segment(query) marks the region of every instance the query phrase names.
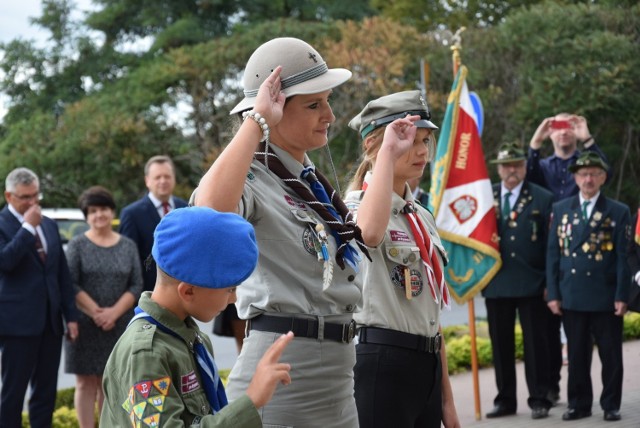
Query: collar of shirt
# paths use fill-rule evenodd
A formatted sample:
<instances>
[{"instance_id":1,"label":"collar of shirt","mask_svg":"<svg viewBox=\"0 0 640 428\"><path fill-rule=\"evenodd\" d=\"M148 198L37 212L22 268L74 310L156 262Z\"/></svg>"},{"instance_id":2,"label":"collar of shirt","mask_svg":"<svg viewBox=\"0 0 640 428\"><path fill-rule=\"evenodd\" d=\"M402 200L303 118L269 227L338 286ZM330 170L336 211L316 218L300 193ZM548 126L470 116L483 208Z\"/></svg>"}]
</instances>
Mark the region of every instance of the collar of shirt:
<instances>
[{"instance_id":1,"label":"collar of shirt","mask_svg":"<svg viewBox=\"0 0 640 428\"><path fill-rule=\"evenodd\" d=\"M522 181L516 186L510 190L505 187L503 182L502 184L501 182L501 196L503 200L504 196L507 192L511 192L511 196L509 198L510 207L514 208L517 201L523 185L524 181ZM502 200L501 203L503 202Z\"/></svg>"},{"instance_id":2,"label":"collar of shirt","mask_svg":"<svg viewBox=\"0 0 640 428\"><path fill-rule=\"evenodd\" d=\"M161 201L150 192L149 191L148 196L148 197L151 201L161 217L163 217L164 213L162 205L162 201ZM170 196L169 201L170 210L174 210L175 206L172 196Z\"/></svg>"},{"instance_id":3,"label":"collar of shirt","mask_svg":"<svg viewBox=\"0 0 640 428\"><path fill-rule=\"evenodd\" d=\"M268 145L278 157L285 168L295 177L300 177L303 169L310 166L315 167L307 155L305 153L303 164L302 164L295 159L286 151L273 144ZM300 180L306 184L306 180Z\"/></svg>"},{"instance_id":4,"label":"collar of shirt","mask_svg":"<svg viewBox=\"0 0 640 428\"><path fill-rule=\"evenodd\" d=\"M598 192L595 196L588 200L589 204L586 209L587 214L587 218L590 218L596 202L600 194L600 192ZM579 195L580 207L582 207L583 202L587 201L580 192Z\"/></svg>"}]
</instances>

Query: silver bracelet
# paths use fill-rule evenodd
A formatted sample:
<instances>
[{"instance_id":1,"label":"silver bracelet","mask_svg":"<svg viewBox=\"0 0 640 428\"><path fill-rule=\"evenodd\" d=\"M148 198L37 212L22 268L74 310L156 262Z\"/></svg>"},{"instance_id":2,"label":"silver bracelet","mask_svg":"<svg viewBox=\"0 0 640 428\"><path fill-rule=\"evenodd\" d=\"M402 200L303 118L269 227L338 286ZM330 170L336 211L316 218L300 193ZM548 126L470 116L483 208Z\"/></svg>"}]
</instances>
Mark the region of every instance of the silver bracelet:
<instances>
[{"instance_id":1,"label":"silver bracelet","mask_svg":"<svg viewBox=\"0 0 640 428\"><path fill-rule=\"evenodd\" d=\"M242 112L243 120L250 118L257 123L260 128L262 132L262 140L269 140L269 136L270 132L269 126L266 122L265 118L258 113L252 110Z\"/></svg>"}]
</instances>

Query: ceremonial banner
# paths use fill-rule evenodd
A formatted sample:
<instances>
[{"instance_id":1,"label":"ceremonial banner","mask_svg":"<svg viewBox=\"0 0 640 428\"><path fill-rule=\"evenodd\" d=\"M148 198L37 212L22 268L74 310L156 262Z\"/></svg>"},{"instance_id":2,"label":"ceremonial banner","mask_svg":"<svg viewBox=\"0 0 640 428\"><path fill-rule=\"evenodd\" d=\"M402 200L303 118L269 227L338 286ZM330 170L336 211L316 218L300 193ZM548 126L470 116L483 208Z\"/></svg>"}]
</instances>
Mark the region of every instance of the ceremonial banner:
<instances>
[{"instance_id":1,"label":"ceremonial banner","mask_svg":"<svg viewBox=\"0 0 640 428\"><path fill-rule=\"evenodd\" d=\"M435 158L432 164L429 206L435 217L438 230L449 256L449 262L445 270L445 277L454 298L459 304L465 303L486 286L501 266L493 193L486 166L479 134L478 119L474 110L466 82L467 68L460 66L450 93L444 120L439 132L439 137Z\"/></svg>"}]
</instances>

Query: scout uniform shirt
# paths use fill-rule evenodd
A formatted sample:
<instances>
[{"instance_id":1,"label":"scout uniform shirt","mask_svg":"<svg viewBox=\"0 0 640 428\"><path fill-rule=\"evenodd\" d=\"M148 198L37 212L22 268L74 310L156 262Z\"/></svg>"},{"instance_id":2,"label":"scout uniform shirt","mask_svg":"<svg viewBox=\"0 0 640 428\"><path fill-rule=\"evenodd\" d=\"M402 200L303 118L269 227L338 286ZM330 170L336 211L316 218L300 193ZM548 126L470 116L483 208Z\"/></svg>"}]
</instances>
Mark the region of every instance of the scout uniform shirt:
<instances>
[{"instance_id":1,"label":"scout uniform shirt","mask_svg":"<svg viewBox=\"0 0 640 428\"><path fill-rule=\"evenodd\" d=\"M332 281L328 287L323 286L323 263L318 257L316 224L322 224L329 235L329 228L315 211L311 208L285 183L255 159L248 173L238 212L254 226L258 245L260 251L258 265L252 275L238 288L236 305L240 319L250 319L265 312L275 313L325 315L349 315L355 311L362 295L360 279L349 263L343 271L335 262L336 246L334 237L330 236L327 241L330 258L333 264ZM286 152L272 144L271 149L277 154L283 164L295 177L299 177L304 167ZM305 164L310 165L310 160L305 157Z\"/></svg>"},{"instance_id":2,"label":"scout uniform shirt","mask_svg":"<svg viewBox=\"0 0 640 428\"><path fill-rule=\"evenodd\" d=\"M209 338L199 330L193 319L187 318L184 322L151 300L151 292L143 292L138 305L153 318L180 336L182 340L162 331L154 324L144 319L136 320L129 326L116 345L106 365L103 381L105 399L99 426L110 427L221 427L262 428L261 418L251 400L245 395L224 407L219 413L213 415L201 381L193 351L184 340L192 344L199 336L211 353L212 349Z\"/></svg>"},{"instance_id":3,"label":"scout uniform shirt","mask_svg":"<svg viewBox=\"0 0 640 428\"><path fill-rule=\"evenodd\" d=\"M392 196L391 214L383 242L370 253L373 261L363 263L364 301L362 310L353 316L359 326L379 327L423 336L432 337L437 334L440 323L440 305L436 304L430 293L427 277L419 249L403 211L407 202L414 202L413 196L407 184L404 199L394 192ZM442 255L446 254L436 230L435 222L432 215L426 209L415 203L417 213L424 224L434 245L438 249L440 264L444 267ZM364 191L352 191L345 197L345 203L356 216ZM405 283L405 274L408 270L411 276L411 299L406 298Z\"/></svg>"},{"instance_id":4,"label":"scout uniform shirt","mask_svg":"<svg viewBox=\"0 0 640 428\"><path fill-rule=\"evenodd\" d=\"M627 242L630 232L629 224L630 214L627 206L599 194L589 218L584 220L578 195L553 204L552 219L549 235L547 257L547 273L548 301L560 299L563 308L578 311L614 311L614 301L628 301L630 275L626 254Z\"/></svg>"}]
</instances>

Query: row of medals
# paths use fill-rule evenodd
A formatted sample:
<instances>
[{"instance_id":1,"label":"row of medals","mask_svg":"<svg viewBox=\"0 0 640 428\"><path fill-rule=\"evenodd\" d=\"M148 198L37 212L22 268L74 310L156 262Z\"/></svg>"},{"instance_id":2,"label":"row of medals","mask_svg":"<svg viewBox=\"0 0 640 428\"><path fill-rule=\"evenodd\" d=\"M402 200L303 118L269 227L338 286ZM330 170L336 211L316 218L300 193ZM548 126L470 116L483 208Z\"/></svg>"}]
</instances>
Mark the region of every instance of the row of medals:
<instances>
[{"instance_id":1,"label":"row of medals","mask_svg":"<svg viewBox=\"0 0 640 428\"><path fill-rule=\"evenodd\" d=\"M595 252L594 258L597 262L603 260L602 252L608 251L612 251L614 247L611 237L611 233L600 230L596 233L590 233L588 242L583 243L581 247L584 253ZM580 221L580 217L575 212L573 222L569 224L568 214L564 214L558 227L559 244L564 256L570 256L569 244L572 234L572 225L578 225ZM593 213L592 219L588 225L594 229L597 224L602 218L602 213L598 211ZM602 224L602 228L611 228L616 225L610 218L606 218Z\"/></svg>"}]
</instances>

